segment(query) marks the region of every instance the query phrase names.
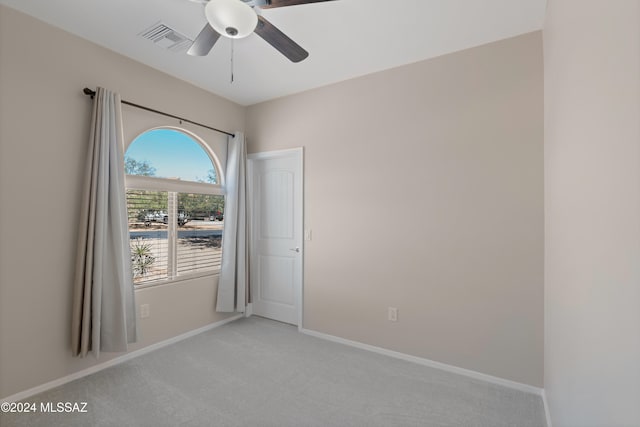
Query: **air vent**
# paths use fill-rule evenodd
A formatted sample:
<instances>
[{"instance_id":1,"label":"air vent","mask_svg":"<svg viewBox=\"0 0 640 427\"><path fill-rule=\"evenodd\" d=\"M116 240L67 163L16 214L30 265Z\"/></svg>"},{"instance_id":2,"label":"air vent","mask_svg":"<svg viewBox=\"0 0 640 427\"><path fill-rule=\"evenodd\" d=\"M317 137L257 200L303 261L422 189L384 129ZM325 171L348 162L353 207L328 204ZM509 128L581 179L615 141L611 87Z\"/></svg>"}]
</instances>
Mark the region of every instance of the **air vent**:
<instances>
[{"instance_id":1,"label":"air vent","mask_svg":"<svg viewBox=\"0 0 640 427\"><path fill-rule=\"evenodd\" d=\"M185 51L189 48L193 41L163 23L159 22L138 34L140 36L153 42L160 47L176 52L181 52Z\"/></svg>"}]
</instances>

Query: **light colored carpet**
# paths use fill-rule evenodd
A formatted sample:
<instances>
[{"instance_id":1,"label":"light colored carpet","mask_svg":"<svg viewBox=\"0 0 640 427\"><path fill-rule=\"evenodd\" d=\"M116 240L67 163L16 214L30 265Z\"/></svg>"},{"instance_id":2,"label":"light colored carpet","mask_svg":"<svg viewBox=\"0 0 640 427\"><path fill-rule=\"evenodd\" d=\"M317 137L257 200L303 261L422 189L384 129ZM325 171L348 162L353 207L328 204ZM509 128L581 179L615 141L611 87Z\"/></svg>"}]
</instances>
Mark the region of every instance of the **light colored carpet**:
<instances>
[{"instance_id":1,"label":"light colored carpet","mask_svg":"<svg viewBox=\"0 0 640 427\"><path fill-rule=\"evenodd\" d=\"M54 389L27 400L33 402L87 402L88 413L56 414L0 414L1 427L20 426L119 426L272 426L276 427L337 426L432 426L545 427L543 404L540 397L300 334L295 327L256 317L234 322Z\"/></svg>"}]
</instances>

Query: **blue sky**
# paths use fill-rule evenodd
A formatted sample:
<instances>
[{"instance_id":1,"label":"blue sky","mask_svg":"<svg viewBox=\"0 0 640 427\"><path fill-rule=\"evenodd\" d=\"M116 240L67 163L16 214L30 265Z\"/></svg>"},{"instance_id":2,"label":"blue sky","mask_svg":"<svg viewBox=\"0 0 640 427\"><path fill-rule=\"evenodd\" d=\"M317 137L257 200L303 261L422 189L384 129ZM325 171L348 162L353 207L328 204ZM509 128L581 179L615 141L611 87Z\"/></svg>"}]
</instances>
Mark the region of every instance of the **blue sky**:
<instances>
[{"instance_id":1,"label":"blue sky","mask_svg":"<svg viewBox=\"0 0 640 427\"><path fill-rule=\"evenodd\" d=\"M145 161L156 169L156 176L168 178L178 177L184 180L196 181L201 180L206 181L209 170L213 168L210 158L199 144L189 136L179 131L168 129L156 129L142 134L131 143L124 155L139 161Z\"/></svg>"}]
</instances>

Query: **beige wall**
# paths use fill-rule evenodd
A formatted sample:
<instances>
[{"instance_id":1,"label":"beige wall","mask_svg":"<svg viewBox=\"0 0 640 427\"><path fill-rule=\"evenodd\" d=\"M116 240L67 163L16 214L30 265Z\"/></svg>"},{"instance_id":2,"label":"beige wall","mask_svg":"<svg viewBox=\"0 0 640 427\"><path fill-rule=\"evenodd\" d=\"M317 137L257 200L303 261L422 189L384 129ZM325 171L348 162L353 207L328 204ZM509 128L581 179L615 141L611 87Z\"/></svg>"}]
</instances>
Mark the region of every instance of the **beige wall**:
<instances>
[{"instance_id":1,"label":"beige wall","mask_svg":"<svg viewBox=\"0 0 640 427\"><path fill-rule=\"evenodd\" d=\"M218 97L0 5L0 231L0 398L5 397L88 367L97 363L92 356L82 360L70 356L70 307L80 194L82 186L91 103L81 92L83 87L103 86L121 93L124 99L150 106L229 130L244 129L245 108ZM134 349L204 326L225 317L214 312L216 279L183 281L180 285L145 289L136 293L138 304L150 303L151 317L140 321L142 340ZM143 123L129 115L131 110L124 109L126 130L130 134ZM152 118L149 124L160 124L159 118ZM100 361L109 360L106 354Z\"/></svg>"},{"instance_id":2,"label":"beige wall","mask_svg":"<svg viewBox=\"0 0 640 427\"><path fill-rule=\"evenodd\" d=\"M542 69L540 33L535 33L326 87L248 108L248 133L251 152L305 146L306 189L305 224L314 231L305 253L305 327L537 386L542 386ZM230 130L246 128L244 108L0 5L0 287L0 397L7 396L96 364L94 358L72 359L69 348L70 305L77 216L90 104L80 89L100 85L120 92L124 98ZM151 304L151 318L140 321L143 340L136 349L224 318L213 311L216 282L195 280L137 291L138 304ZM125 109L126 132L129 136L161 122ZM399 307L399 323L386 322L386 307Z\"/></svg>"},{"instance_id":3,"label":"beige wall","mask_svg":"<svg viewBox=\"0 0 640 427\"><path fill-rule=\"evenodd\" d=\"M640 1L549 0L544 34L545 100L545 385L553 426L640 426L640 26Z\"/></svg>"},{"instance_id":4,"label":"beige wall","mask_svg":"<svg viewBox=\"0 0 640 427\"><path fill-rule=\"evenodd\" d=\"M313 240L305 243L304 327L311 329L536 386L543 386L543 79L541 33L537 32L249 107L247 117L248 150L255 152L305 146L305 227L312 229ZM399 307L399 322L392 323L386 320L388 306Z\"/></svg>"}]
</instances>

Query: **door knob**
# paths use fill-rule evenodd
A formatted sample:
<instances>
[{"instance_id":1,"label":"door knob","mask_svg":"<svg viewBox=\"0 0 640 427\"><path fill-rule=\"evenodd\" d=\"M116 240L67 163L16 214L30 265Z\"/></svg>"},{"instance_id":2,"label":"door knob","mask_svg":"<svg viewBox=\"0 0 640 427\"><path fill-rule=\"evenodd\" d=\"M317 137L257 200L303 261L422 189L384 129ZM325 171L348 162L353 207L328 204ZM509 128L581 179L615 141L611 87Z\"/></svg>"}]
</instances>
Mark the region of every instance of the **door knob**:
<instances>
[{"instance_id":1,"label":"door knob","mask_svg":"<svg viewBox=\"0 0 640 427\"><path fill-rule=\"evenodd\" d=\"M294 248L291 248L288 250L293 251L298 253L300 252L300 248L298 247Z\"/></svg>"}]
</instances>

